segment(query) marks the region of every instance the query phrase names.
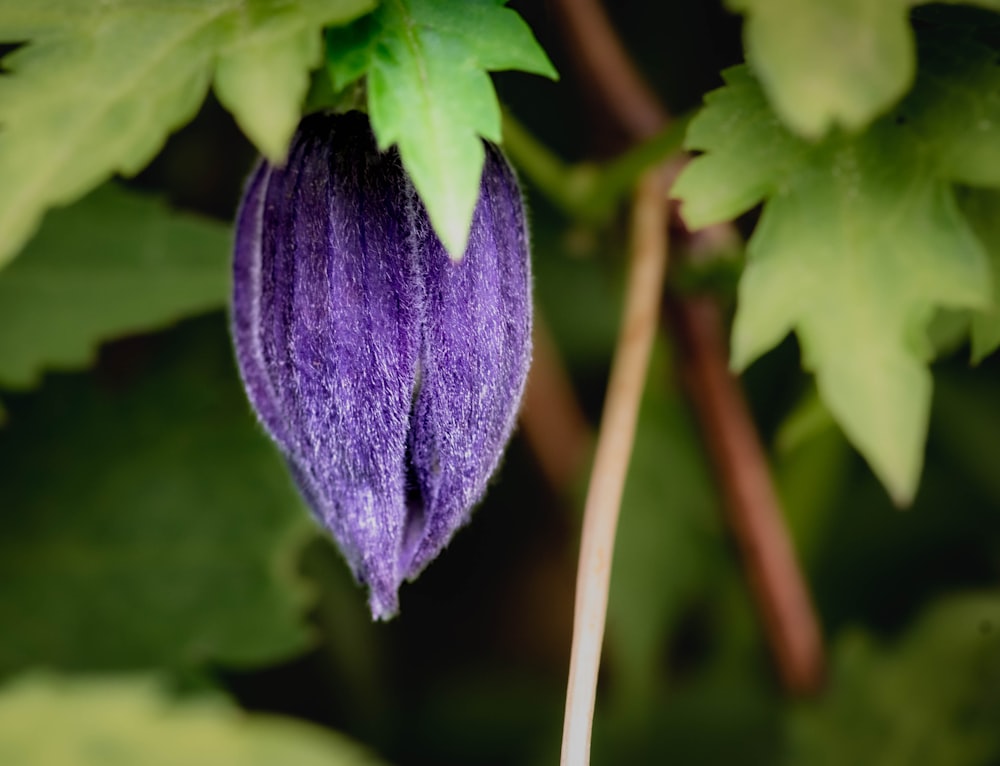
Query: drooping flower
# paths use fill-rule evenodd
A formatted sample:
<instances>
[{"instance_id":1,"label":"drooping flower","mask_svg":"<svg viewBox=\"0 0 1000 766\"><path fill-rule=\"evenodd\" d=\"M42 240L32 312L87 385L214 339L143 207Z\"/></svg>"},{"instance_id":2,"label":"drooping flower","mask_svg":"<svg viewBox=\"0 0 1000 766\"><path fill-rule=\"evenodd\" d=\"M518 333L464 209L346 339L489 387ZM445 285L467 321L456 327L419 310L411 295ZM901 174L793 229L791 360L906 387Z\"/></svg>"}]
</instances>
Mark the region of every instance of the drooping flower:
<instances>
[{"instance_id":1,"label":"drooping flower","mask_svg":"<svg viewBox=\"0 0 1000 766\"><path fill-rule=\"evenodd\" d=\"M297 485L318 519L329 529L358 580L368 586L373 617L386 619L398 612L398 586L420 573L467 520L498 464L513 427L530 360L531 314L529 258L522 200L514 174L496 146L485 144L486 159L467 249L461 261L451 260L431 227L427 214L395 151L379 152L364 114L313 115L303 119L283 167L262 162L250 178L238 216L234 259L233 332L237 359L247 394L263 426L283 452Z\"/></svg>"}]
</instances>

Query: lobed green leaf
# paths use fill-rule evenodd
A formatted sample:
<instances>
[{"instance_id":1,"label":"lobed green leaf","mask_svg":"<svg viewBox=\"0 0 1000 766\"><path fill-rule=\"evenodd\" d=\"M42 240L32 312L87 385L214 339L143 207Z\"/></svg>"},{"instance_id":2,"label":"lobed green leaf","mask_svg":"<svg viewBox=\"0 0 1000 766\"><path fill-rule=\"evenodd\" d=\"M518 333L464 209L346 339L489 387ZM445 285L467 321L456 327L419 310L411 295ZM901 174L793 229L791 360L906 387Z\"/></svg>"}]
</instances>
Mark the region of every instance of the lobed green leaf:
<instances>
[{"instance_id":1,"label":"lobed green leaf","mask_svg":"<svg viewBox=\"0 0 1000 766\"><path fill-rule=\"evenodd\" d=\"M776 113L792 131L806 138L818 139L837 126L853 131L860 130L895 105L913 85L916 71L916 45L908 17L911 9L927 0L734 0L729 0L729 7L745 15L744 40L747 60L755 71ZM957 4L962 2L1000 11L998 0L947 0Z\"/></svg>"},{"instance_id":2,"label":"lobed green leaf","mask_svg":"<svg viewBox=\"0 0 1000 766\"><path fill-rule=\"evenodd\" d=\"M927 325L939 307L985 309L992 300L987 253L956 203L954 181L1000 186L1000 76L992 49L968 39L939 32L923 41L921 75L912 94L894 111L859 136L838 134L812 145L790 134L769 111L762 89L745 66L726 72L727 86L708 97L706 108L689 129L688 146L707 152L690 164L675 186L687 222L695 228L733 217L765 199L765 208L749 245L733 334L733 367L741 370L794 329L798 335L805 365L816 372L820 395L850 439L865 456L897 502L909 503L919 482L931 395ZM987 95L977 100L968 96L970 82Z\"/></svg>"},{"instance_id":3,"label":"lobed green leaf","mask_svg":"<svg viewBox=\"0 0 1000 766\"><path fill-rule=\"evenodd\" d=\"M386 0L373 16L329 37L329 69L336 87L343 87L367 73L369 114L380 147L398 146L403 163L423 201L436 232L453 258L460 258L465 250L484 160L481 137L498 143L501 139L500 109L487 71L517 69L556 78L556 72L521 18L497 0Z\"/></svg>"},{"instance_id":4,"label":"lobed green leaf","mask_svg":"<svg viewBox=\"0 0 1000 766\"><path fill-rule=\"evenodd\" d=\"M0 217L0 266L8 262L32 234L46 209L71 202L115 173L134 174L160 149L167 135L194 115L214 78L216 93L260 150L274 161L281 160L296 125L308 84L309 70L319 64L322 55L320 30L324 25L347 22L373 7L373 0L225 0L165 3L148 0L115 0L95 4L89 0L48 0L43 3L0 0L0 42L27 43L4 59L5 76L0 77Z\"/></svg>"},{"instance_id":5,"label":"lobed green leaf","mask_svg":"<svg viewBox=\"0 0 1000 766\"><path fill-rule=\"evenodd\" d=\"M912 84L915 70L915 47L907 16L912 0L740 0L729 0L730 7L747 16L744 28L744 42L747 59L752 64L777 114L796 133L816 139L838 124L849 130L859 130L899 99Z\"/></svg>"}]
</instances>

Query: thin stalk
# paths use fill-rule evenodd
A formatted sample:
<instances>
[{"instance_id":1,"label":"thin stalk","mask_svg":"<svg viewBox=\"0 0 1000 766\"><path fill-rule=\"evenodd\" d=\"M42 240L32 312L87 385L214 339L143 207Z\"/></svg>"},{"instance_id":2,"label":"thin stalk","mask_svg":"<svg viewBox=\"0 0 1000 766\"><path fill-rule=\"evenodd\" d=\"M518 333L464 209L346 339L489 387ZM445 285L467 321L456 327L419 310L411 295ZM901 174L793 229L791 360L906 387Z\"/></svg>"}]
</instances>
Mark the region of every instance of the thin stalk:
<instances>
[{"instance_id":1,"label":"thin stalk","mask_svg":"<svg viewBox=\"0 0 1000 766\"><path fill-rule=\"evenodd\" d=\"M670 320L678 335L684 378L702 424L702 431L713 458L726 501L730 525L744 557L750 587L761 614L763 625L785 688L796 694L815 693L823 679L824 653L822 637L777 498L760 439L737 380L728 368L723 323L718 307L709 297L670 302Z\"/></svg>"},{"instance_id":2,"label":"thin stalk","mask_svg":"<svg viewBox=\"0 0 1000 766\"><path fill-rule=\"evenodd\" d=\"M522 431L534 453L545 477L551 487L561 493L568 492L582 473L593 443L593 434L576 396L567 372L543 315L536 307L534 324L533 359L520 416Z\"/></svg>"},{"instance_id":3,"label":"thin stalk","mask_svg":"<svg viewBox=\"0 0 1000 766\"><path fill-rule=\"evenodd\" d=\"M631 263L625 299L625 307L610 375L584 512L576 594L573 637L565 713L561 762L563 766L585 766L589 763L592 724L615 537L619 512L651 350L657 327L668 254L667 209L661 174L654 170L643 177L638 187L631 222Z\"/></svg>"},{"instance_id":4,"label":"thin stalk","mask_svg":"<svg viewBox=\"0 0 1000 766\"><path fill-rule=\"evenodd\" d=\"M620 200L635 187L637 180L647 171L655 167L661 168L664 189L669 189L679 171L688 158L682 150L687 127L694 114L686 114L671 121L658 131L609 162L600 166L597 184L587 204L598 210L613 210Z\"/></svg>"},{"instance_id":5,"label":"thin stalk","mask_svg":"<svg viewBox=\"0 0 1000 766\"><path fill-rule=\"evenodd\" d=\"M612 218L622 200L628 196L645 173L656 166L664 169L665 189L669 186L685 158L682 152L682 144L689 116L676 120L619 156L605 163L567 163L557 156L529 132L513 115L505 111L503 115L503 131L504 147L517 167L542 191L549 200L571 217L602 224Z\"/></svg>"},{"instance_id":6,"label":"thin stalk","mask_svg":"<svg viewBox=\"0 0 1000 766\"><path fill-rule=\"evenodd\" d=\"M503 144L504 148L515 164L545 195L548 199L568 214L575 217L583 213L584 217L590 217L584 202L594 184L593 177L597 174L596 165L589 163L571 164L564 161L537 139L509 111L504 110L502 117Z\"/></svg>"},{"instance_id":7,"label":"thin stalk","mask_svg":"<svg viewBox=\"0 0 1000 766\"><path fill-rule=\"evenodd\" d=\"M658 132L671 118L635 66L614 30L599 0L551 0L554 9L561 17L560 29L564 32L573 54L573 61L580 73L582 81L595 89L597 95L607 107L606 114L627 133L641 141Z\"/></svg>"},{"instance_id":8,"label":"thin stalk","mask_svg":"<svg viewBox=\"0 0 1000 766\"><path fill-rule=\"evenodd\" d=\"M679 345L686 350L683 374L691 383L692 396L727 503L729 523L742 550L746 571L785 690L801 696L819 690L824 677L825 647L811 595L794 551L770 475L766 455L737 380L729 376L725 335L718 308L706 300L678 298L671 330ZM670 117L635 66L598 0L551 0L561 19L574 61L603 104L605 113L637 141L643 141L669 122ZM674 222L691 245L700 232L689 232L674 208ZM719 224L723 237L737 236L732 224ZM712 381L711 396L703 390L707 380Z\"/></svg>"}]
</instances>

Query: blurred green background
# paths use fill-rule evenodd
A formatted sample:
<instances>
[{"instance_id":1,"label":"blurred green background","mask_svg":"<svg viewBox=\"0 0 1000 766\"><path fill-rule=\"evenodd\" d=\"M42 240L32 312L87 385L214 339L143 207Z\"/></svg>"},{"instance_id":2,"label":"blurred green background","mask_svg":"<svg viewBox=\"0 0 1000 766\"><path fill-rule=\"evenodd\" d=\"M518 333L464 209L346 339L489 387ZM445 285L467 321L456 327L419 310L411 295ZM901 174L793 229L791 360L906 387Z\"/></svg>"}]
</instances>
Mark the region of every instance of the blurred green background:
<instances>
[{"instance_id":1,"label":"blurred green background","mask_svg":"<svg viewBox=\"0 0 1000 766\"><path fill-rule=\"evenodd\" d=\"M127 279L154 281L166 294L184 284L194 317L163 329L147 299L124 312L150 311L150 331L106 343L89 371L47 373L37 389L13 367L2 376L6 423L0 430L0 755L0 763L364 763L368 756L319 729L259 714L280 714L340 732L398 766L552 764L558 757L569 650L579 513L586 475L570 488L549 487L523 435L516 435L486 500L439 560L401 593L401 617L376 625L334 548L306 516L277 455L253 419L235 373L221 301L228 291L226 229L185 219L166 229L138 233L151 243L147 272L122 276L121 302L132 293ZM940 358L925 474L914 507L900 512L828 418L804 416L817 404L791 339L743 376L831 652L827 687L815 700L791 700L782 694L689 403L678 382L670 336L664 331L654 354L621 518L594 738L594 764L1000 764L1000 362L990 358L971 370L964 345ZM536 296L589 422L596 428L618 322L625 246L624 217L597 228L567 218L528 183ZM606 4L632 55L674 113L685 113L720 83L719 70L741 60L740 21L717 3L691 0L654 4L630 0ZM628 146L575 72L549 4L514 2L562 74L560 83L513 73L495 77L502 102L539 138L566 160L608 158ZM255 155L227 114L212 100L131 185L185 210L228 223ZM52 332L62 337L76 316L55 288L37 289L39 274L73 265L69 246L82 246L70 210L51 213L31 251L0 277L0 294L51 302ZM705 284L730 308L739 261L728 258L676 274L677 290ZM103 190L87 200L84 218L121 216L120 200ZM174 273L157 265L163 249L205 254ZM89 351L68 343L61 367L80 367ZM93 263L128 240L93 243ZM127 214L140 227L142 209Z\"/></svg>"}]
</instances>

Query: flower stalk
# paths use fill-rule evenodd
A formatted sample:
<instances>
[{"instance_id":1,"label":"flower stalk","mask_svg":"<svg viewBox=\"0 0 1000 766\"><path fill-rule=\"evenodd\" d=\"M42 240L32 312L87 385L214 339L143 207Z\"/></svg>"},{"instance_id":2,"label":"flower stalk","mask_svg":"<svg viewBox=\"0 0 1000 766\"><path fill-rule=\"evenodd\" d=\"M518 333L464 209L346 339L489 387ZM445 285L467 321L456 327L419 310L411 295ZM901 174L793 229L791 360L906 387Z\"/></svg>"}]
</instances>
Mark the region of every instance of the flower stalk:
<instances>
[{"instance_id":1,"label":"flower stalk","mask_svg":"<svg viewBox=\"0 0 1000 766\"><path fill-rule=\"evenodd\" d=\"M577 582L572 648L566 703L561 762L563 766L586 766L589 762L592 723L617 523L651 351L658 324L668 255L667 210L661 172L655 170L646 174L638 185L631 222L631 255L623 318L611 370L584 513Z\"/></svg>"}]
</instances>

